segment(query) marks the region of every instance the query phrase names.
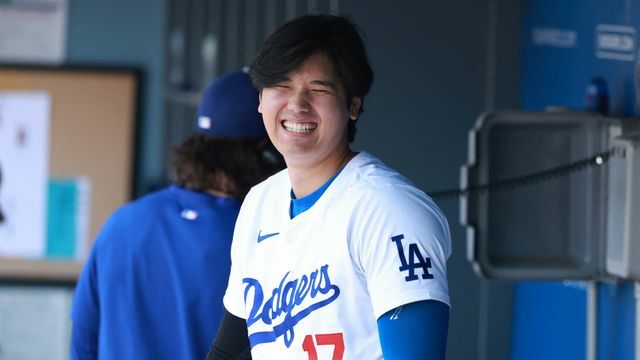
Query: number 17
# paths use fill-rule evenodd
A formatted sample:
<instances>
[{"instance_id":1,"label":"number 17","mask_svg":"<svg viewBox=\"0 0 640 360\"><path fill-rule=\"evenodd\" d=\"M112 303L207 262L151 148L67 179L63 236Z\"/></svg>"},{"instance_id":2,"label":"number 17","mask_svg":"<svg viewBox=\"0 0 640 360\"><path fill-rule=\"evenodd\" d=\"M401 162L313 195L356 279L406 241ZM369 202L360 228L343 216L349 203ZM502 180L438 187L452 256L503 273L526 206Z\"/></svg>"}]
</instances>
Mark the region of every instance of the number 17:
<instances>
[{"instance_id":1,"label":"number 17","mask_svg":"<svg viewBox=\"0 0 640 360\"><path fill-rule=\"evenodd\" d=\"M316 334L315 336L316 342L318 346L329 345L334 345L334 349L333 353L332 360L342 360L345 348L344 344L343 333L333 333L331 334ZM317 350L312 335L307 335L304 339L302 346L303 350L308 353L308 360L318 360Z\"/></svg>"}]
</instances>

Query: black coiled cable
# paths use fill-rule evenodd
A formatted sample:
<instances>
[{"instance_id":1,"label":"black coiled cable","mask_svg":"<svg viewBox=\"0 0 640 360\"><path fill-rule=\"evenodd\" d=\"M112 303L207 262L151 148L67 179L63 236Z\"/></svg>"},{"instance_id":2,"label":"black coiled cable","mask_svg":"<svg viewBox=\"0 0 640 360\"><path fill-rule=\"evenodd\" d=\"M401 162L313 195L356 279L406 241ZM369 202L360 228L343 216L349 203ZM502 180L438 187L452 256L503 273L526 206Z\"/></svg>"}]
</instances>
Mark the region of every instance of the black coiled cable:
<instances>
[{"instance_id":1,"label":"black coiled cable","mask_svg":"<svg viewBox=\"0 0 640 360\"><path fill-rule=\"evenodd\" d=\"M483 193L489 191L497 191L530 186L557 178L567 176L573 173L593 167L598 167L604 165L609 161L611 156L619 156L624 157L624 149L613 148L605 152L599 153L590 157L549 169L513 178L501 180L485 184L477 185L473 185L463 189L452 189L432 192L428 192L429 196L434 199L446 199L466 196L471 193Z\"/></svg>"}]
</instances>

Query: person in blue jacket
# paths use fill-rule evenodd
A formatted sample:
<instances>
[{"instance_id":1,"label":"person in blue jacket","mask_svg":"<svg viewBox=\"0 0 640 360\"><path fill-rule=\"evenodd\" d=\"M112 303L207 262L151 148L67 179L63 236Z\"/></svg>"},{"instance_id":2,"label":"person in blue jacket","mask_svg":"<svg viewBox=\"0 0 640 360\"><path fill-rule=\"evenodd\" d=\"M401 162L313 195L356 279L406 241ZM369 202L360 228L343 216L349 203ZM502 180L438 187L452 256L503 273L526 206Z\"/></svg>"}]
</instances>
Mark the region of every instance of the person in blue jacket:
<instances>
[{"instance_id":1,"label":"person in blue jacket","mask_svg":"<svg viewBox=\"0 0 640 360\"><path fill-rule=\"evenodd\" d=\"M77 285L71 312L73 327L71 341L71 358L78 359L204 359L223 315L222 299L227 283L230 266L230 247L234 225L241 203L249 188L283 167L280 156L268 140L258 108L258 94L246 72L224 74L211 84L203 94L196 122L196 132L170 154L168 165L172 185L126 205L116 211L107 221L98 236Z\"/></svg>"}]
</instances>

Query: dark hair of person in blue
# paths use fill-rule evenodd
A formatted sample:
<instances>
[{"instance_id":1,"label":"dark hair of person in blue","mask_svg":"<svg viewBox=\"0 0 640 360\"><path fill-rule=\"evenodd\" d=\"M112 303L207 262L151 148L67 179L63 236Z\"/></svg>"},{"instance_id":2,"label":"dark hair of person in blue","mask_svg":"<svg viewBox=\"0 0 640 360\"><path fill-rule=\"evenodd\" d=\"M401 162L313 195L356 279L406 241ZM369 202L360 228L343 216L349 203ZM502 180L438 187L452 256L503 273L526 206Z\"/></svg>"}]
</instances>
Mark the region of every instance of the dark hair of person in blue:
<instances>
[{"instance_id":1,"label":"dark hair of person in blue","mask_svg":"<svg viewBox=\"0 0 640 360\"><path fill-rule=\"evenodd\" d=\"M171 151L168 158L168 167L170 179L173 184L189 189L202 191L215 190L230 194L239 198L243 198L258 179L262 180L283 167L281 160L274 160L274 156L280 156L268 140L242 139L225 138L204 134L195 134ZM245 166L237 166L241 163Z\"/></svg>"}]
</instances>

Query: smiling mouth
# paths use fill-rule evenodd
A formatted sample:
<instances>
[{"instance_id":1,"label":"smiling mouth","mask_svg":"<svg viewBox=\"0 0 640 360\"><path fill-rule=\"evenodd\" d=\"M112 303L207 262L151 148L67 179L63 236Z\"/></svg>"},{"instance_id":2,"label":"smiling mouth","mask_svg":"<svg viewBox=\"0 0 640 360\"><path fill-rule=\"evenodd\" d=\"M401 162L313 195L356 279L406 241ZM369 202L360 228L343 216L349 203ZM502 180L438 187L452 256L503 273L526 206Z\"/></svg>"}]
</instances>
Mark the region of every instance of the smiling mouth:
<instances>
[{"instance_id":1,"label":"smiling mouth","mask_svg":"<svg viewBox=\"0 0 640 360\"><path fill-rule=\"evenodd\" d=\"M293 122L285 120L282 122L282 126L288 131L299 133L308 133L314 130L317 126L317 124L313 123L305 123Z\"/></svg>"}]
</instances>

